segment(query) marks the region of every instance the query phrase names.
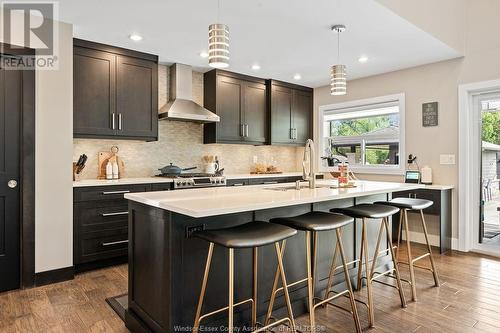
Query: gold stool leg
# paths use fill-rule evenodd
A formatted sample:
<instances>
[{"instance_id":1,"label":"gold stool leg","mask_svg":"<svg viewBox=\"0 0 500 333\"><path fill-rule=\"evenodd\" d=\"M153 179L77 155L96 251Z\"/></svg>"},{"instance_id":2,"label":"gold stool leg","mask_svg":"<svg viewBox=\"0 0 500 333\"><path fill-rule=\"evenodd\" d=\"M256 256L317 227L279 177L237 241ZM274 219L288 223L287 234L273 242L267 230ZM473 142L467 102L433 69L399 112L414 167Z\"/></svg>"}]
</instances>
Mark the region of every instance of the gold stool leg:
<instances>
[{"instance_id":1,"label":"gold stool leg","mask_svg":"<svg viewBox=\"0 0 500 333\"><path fill-rule=\"evenodd\" d=\"M363 257L365 267L365 271L367 284L368 308L369 322L369 326L372 327L374 326L374 310L373 301L372 286L372 282L370 276L369 260L368 247L367 238L368 240L367 233L366 218L363 218L362 237L362 246L364 258ZM360 276L358 270L358 280L360 283ZM360 263L361 266L361 260Z\"/></svg>"},{"instance_id":2,"label":"gold stool leg","mask_svg":"<svg viewBox=\"0 0 500 333\"><path fill-rule=\"evenodd\" d=\"M266 316L264 323L264 325L268 325L271 318L274 305L276 291L278 288L278 286L280 275L279 265L276 270L275 276L274 279L273 286ZM282 257L286 246L286 240L283 240L282 243L280 250Z\"/></svg>"},{"instance_id":3,"label":"gold stool leg","mask_svg":"<svg viewBox=\"0 0 500 333\"><path fill-rule=\"evenodd\" d=\"M410 277L411 289L412 301L416 301L417 300L416 293L416 285L414 268L413 264L413 260L411 252L411 247L409 231L409 227L407 209L401 209L404 214L404 225L406 241L407 253L408 261L409 265Z\"/></svg>"},{"instance_id":4,"label":"gold stool leg","mask_svg":"<svg viewBox=\"0 0 500 333\"><path fill-rule=\"evenodd\" d=\"M379 228L379 230L376 245L374 254L372 262L371 267L370 275L366 277L371 280L371 279L374 274L379 254L379 250L382 237L384 229L384 225L382 221Z\"/></svg>"},{"instance_id":5,"label":"gold stool leg","mask_svg":"<svg viewBox=\"0 0 500 333\"><path fill-rule=\"evenodd\" d=\"M392 246L389 246L389 248L394 267L394 272L396 279L401 302L401 305L404 309L406 306L406 301L403 288L402 287L402 283L401 283L399 271L394 250ZM386 230L387 238L389 244L392 244L392 237L389 228L388 224L388 220L385 218L383 218L383 222Z\"/></svg>"},{"instance_id":6,"label":"gold stool leg","mask_svg":"<svg viewBox=\"0 0 500 333\"><path fill-rule=\"evenodd\" d=\"M343 248L341 234L341 230L337 229L336 230L337 241L336 244L336 248L339 248L339 250L342 262L346 284L349 292L349 296L354 320L357 333L361 333L362 332L355 300L354 297L351 283L349 273Z\"/></svg>"},{"instance_id":7,"label":"gold stool leg","mask_svg":"<svg viewBox=\"0 0 500 333\"><path fill-rule=\"evenodd\" d=\"M200 318L206 289L213 253L214 247L214 243L210 243L206 263L203 280L196 312L195 319L193 327L193 333L198 333L199 329Z\"/></svg>"},{"instance_id":8,"label":"gold stool leg","mask_svg":"<svg viewBox=\"0 0 500 333\"><path fill-rule=\"evenodd\" d=\"M362 219L362 230L361 241L360 254L359 259L360 259L358 268L356 290L361 290L362 284L361 285L362 271L363 262L365 243L365 221L366 220Z\"/></svg>"},{"instance_id":9,"label":"gold stool leg","mask_svg":"<svg viewBox=\"0 0 500 333\"><path fill-rule=\"evenodd\" d=\"M308 292L308 298L309 314L310 320L311 332L316 332L315 316L314 305L314 293L312 268L311 251L311 231L306 231L306 250L307 272L308 278L307 282Z\"/></svg>"},{"instance_id":10,"label":"gold stool leg","mask_svg":"<svg viewBox=\"0 0 500 333\"><path fill-rule=\"evenodd\" d=\"M252 329L255 329L257 324L257 307L258 275L258 248L254 246L253 251L253 266L252 295L253 300L252 307Z\"/></svg>"},{"instance_id":11,"label":"gold stool leg","mask_svg":"<svg viewBox=\"0 0 500 333\"><path fill-rule=\"evenodd\" d=\"M284 270L284 267L282 259L282 255L279 244L277 241L275 244L276 253L277 255L278 265L281 277L285 299L287 305L288 315L289 320L290 318L292 332L296 333L296 329L295 320L293 315L293 311L288 291L288 287Z\"/></svg>"},{"instance_id":12,"label":"gold stool leg","mask_svg":"<svg viewBox=\"0 0 500 333\"><path fill-rule=\"evenodd\" d=\"M402 228L403 214L403 210L401 209L399 213L400 216L398 226L397 243L396 256L396 260L399 264L399 251L402 235Z\"/></svg>"},{"instance_id":13,"label":"gold stool leg","mask_svg":"<svg viewBox=\"0 0 500 333\"><path fill-rule=\"evenodd\" d=\"M336 242L333 254L330 270L328 279L327 283L327 287L325 291L324 299L327 299L329 294L332 287L334 275L335 275L336 265L336 260L338 248L338 242ZM342 230L340 228L339 232L341 236L342 234ZM326 306L326 305L327 304L323 305Z\"/></svg>"},{"instance_id":14,"label":"gold stool leg","mask_svg":"<svg viewBox=\"0 0 500 333\"><path fill-rule=\"evenodd\" d=\"M429 254L430 261L433 275L435 283L435 286L439 288L440 284L436 268L435 269L434 259L433 259L431 247L429 242L427 229L424 216L422 209L420 212L423 229Z\"/></svg>"},{"instance_id":15,"label":"gold stool leg","mask_svg":"<svg viewBox=\"0 0 500 333\"><path fill-rule=\"evenodd\" d=\"M234 326L234 322L233 318L234 314L234 250L233 248L229 248L229 290L228 294L229 299L228 306L228 331L229 333L233 333Z\"/></svg>"}]
</instances>

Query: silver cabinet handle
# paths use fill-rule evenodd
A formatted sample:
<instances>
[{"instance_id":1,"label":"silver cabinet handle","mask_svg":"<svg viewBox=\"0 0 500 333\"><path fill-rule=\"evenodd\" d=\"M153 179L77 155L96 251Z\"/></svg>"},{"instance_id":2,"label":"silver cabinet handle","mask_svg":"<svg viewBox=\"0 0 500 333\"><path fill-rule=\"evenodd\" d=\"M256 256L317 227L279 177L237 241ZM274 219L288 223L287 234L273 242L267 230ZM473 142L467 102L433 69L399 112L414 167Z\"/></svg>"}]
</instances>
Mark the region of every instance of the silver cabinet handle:
<instances>
[{"instance_id":1,"label":"silver cabinet handle","mask_svg":"<svg viewBox=\"0 0 500 333\"><path fill-rule=\"evenodd\" d=\"M235 183L233 184L231 185L233 186L244 186L244 183Z\"/></svg>"},{"instance_id":2,"label":"silver cabinet handle","mask_svg":"<svg viewBox=\"0 0 500 333\"><path fill-rule=\"evenodd\" d=\"M240 135L241 137L245 137L245 127L243 123L241 123L240 126Z\"/></svg>"},{"instance_id":3,"label":"silver cabinet handle","mask_svg":"<svg viewBox=\"0 0 500 333\"><path fill-rule=\"evenodd\" d=\"M115 117L115 113L113 112L111 116L112 118L112 129L115 130L116 124Z\"/></svg>"},{"instance_id":4,"label":"silver cabinet handle","mask_svg":"<svg viewBox=\"0 0 500 333\"><path fill-rule=\"evenodd\" d=\"M128 190L125 190L121 191L105 191L101 193L104 195L121 194L130 193L130 191Z\"/></svg>"},{"instance_id":5,"label":"silver cabinet handle","mask_svg":"<svg viewBox=\"0 0 500 333\"><path fill-rule=\"evenodd\" d=\"M294 139L297 139L297 130L295 127L294 132Z\"/></svg>"},{"instance_id":6,"label":"silver cabinet handle","mask_svg":"<svg viewBox=\"0 0 500 333\"><path fill-rule=\"evenodd\" d=\"M128 211L124 211L122 212L106 213L100 214L104 217L115 216L124 215L128 215L129 213Z\"/></svg>"},{"instance_id":7,"label":"silver cabinet handle","mask_svg":"<svg viewBox=\"0 0 500 333\"><path fill-rule=\"evenodd\" d=\"M246 133L245 136L248 137L249 135L249 125L247 124L245 124L245 129Z\"/></svg>"},{"instance_id":8,"label":"silver cabinet handle","mask_svg":"<svg viewBox=\"0 0 500 333\"><path fill-rule=\"evenodd\" d=\"M294 129L292 128L290 128L290 136L289 134L291 140L292 138L293 140L293 133Z\"/></svg>"},{"instance_id":9,"label":"silver cabinet handle","mask_svg":"<svg viewBox=\"0 0 500 333\"><path fill-rule=\"evenodd\" d=\"M9 188L13 188L17 187L18 183L16 180L9 180L7 184Z\"/></svg>"},{"instance_id":10,"label":"silver cabinet handle","mask_svg":"<svg viewBox=\"0 0 500 333\"><path fill-rule=\"evenodd\" d=\"M264 181L263 184L278 184L278 181Z\"/></svg>"},{"instance_id":11,"label":"silver cabinet handle","mask_svg":"<svg viewBox=\"0 0 500 333\"><path fill-rule=\"evenodd\" d=\"M122 115L120 112L118 115L118 129L121 130L122 130Z\"/></svg>"},{"instance_id":12,"label":"silver cabinet handle","mask_svg":"<svg viewBox=\"0 0 500 333\"><path fill-rule=\"evenodd\" d=\"M117 241L111 242L101 243L102 246L108 246L127 243L130 241L126 240L121 240L123 241Z\"/></svg>"}]
</instances>

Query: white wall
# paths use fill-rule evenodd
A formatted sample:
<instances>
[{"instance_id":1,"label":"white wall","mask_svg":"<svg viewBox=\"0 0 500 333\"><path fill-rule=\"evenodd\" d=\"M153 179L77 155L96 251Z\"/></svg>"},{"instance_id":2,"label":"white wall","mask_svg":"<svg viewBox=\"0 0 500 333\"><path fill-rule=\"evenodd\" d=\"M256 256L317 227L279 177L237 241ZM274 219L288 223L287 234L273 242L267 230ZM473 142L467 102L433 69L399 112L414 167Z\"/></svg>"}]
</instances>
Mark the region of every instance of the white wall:
<instances>
[{"instance_id":1,"label":"white wall","mask_svg":"<svg viewBox=\"0 0 500 333\"><path fill-rule=\"evenodd\" d=\"M59 23L59 69L54 71L38 71L36 77L36 144L35 221L35 271L39 272L72 266L73 262L73 212L72 184L73 122L73 34L72 25L64 23Z\"/></svg>"},{"instance_id":2,"label":"white wall","mask_svg":"<svg viewBox=\"0 0 500 333\"><path fill-rule=\"evenodd\" d=\"M73 25L65 23L58 22L59 39L58 70L42 70L36 72L35 129L35 267L35 273L61 268L73 266L72 196L73 108ZM0 41L3 41L3 35L0 29ZM1 30L4 24L0 24Z\"/></svg>"}]
</instances>

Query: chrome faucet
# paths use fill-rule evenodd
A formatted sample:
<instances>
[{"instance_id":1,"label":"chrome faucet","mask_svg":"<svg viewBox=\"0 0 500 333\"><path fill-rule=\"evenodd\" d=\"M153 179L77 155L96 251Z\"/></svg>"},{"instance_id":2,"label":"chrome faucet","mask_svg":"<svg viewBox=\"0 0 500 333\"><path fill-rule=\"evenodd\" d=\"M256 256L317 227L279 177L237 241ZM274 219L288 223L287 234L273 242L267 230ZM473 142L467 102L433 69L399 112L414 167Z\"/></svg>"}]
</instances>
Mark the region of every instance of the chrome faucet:
<instances>
[{"instance_id":1,"label":"chrome faucet","mask_svg":"<svg viewBox=\"0 0 500 333\"><path fill-rule=\"evenodd\" d=\"M315 158L314 144L313 140L309 139L306 142L302 164L303 170L303 180L308 181L309 181L309 186L310 190L315 188L315 184L316 178L313 167ZM308 170L306 170L306 164L310 164L308 166ZM309 157L308 159L306 158Z\"/></svg>"}]
</instances>

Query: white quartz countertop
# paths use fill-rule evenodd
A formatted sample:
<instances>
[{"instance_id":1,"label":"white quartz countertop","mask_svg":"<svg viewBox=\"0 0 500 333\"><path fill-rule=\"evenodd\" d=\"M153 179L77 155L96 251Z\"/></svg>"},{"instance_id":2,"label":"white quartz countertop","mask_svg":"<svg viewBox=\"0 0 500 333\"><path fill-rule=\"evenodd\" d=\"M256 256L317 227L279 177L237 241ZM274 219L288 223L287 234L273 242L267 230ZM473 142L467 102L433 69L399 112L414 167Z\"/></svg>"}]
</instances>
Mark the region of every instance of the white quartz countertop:
<instances>
[{"instance_id":1,"label":"white quartz countertop","mask_svg":"<svg viewBox=\"0 0 500 333\"><path fill-rule=\"evenodd\" d=\"M115 180L104 180L90 179L75 181L73 183L73 187L81 187L115 185L147 184L148 183L166 183L173 182L173 179L169 178L159 177L141 177L139 178L126 178ZM225 175L226 179L237 179L260 178L265 178L288 177L300 176L303 174L300 172L286 172L288 173L274 174L230 174Z\"/></svg>"},{"instance_id":2,"label":"white quartz countertop","mask_svg":"<svg viewBox=\"0 0 500 333\"><path fill-rule=\"evenodd\" d=\"M124 198L147 205L197 218L234 213L266 209L333 200L416 189L426 187L423 185L385 182L357 181L355 188L333 189L328 186L334 184L327 180L316 181L320 187L313 189L305 187L300 190L290 189L285 191L284 188L292 188L293 184L283 184L237 187L223 187L154 192L136 193L126 194Z\"/></svg>"},{"instance_id":3,"label":"white quartz countertop","mask_svg":"<svg viewBox=\"0 0 500 333\"><path fill-rule=\"evenodd\" d=\"M74 181L73 183L73 187L81 187L102 186L107 186L126 185L139 184L162 183L169 183L174 181L170 178L158 177L143 177L141 178L126 178L114 180L103 180L93 179Z\"/></svg>"}]
</instances>

